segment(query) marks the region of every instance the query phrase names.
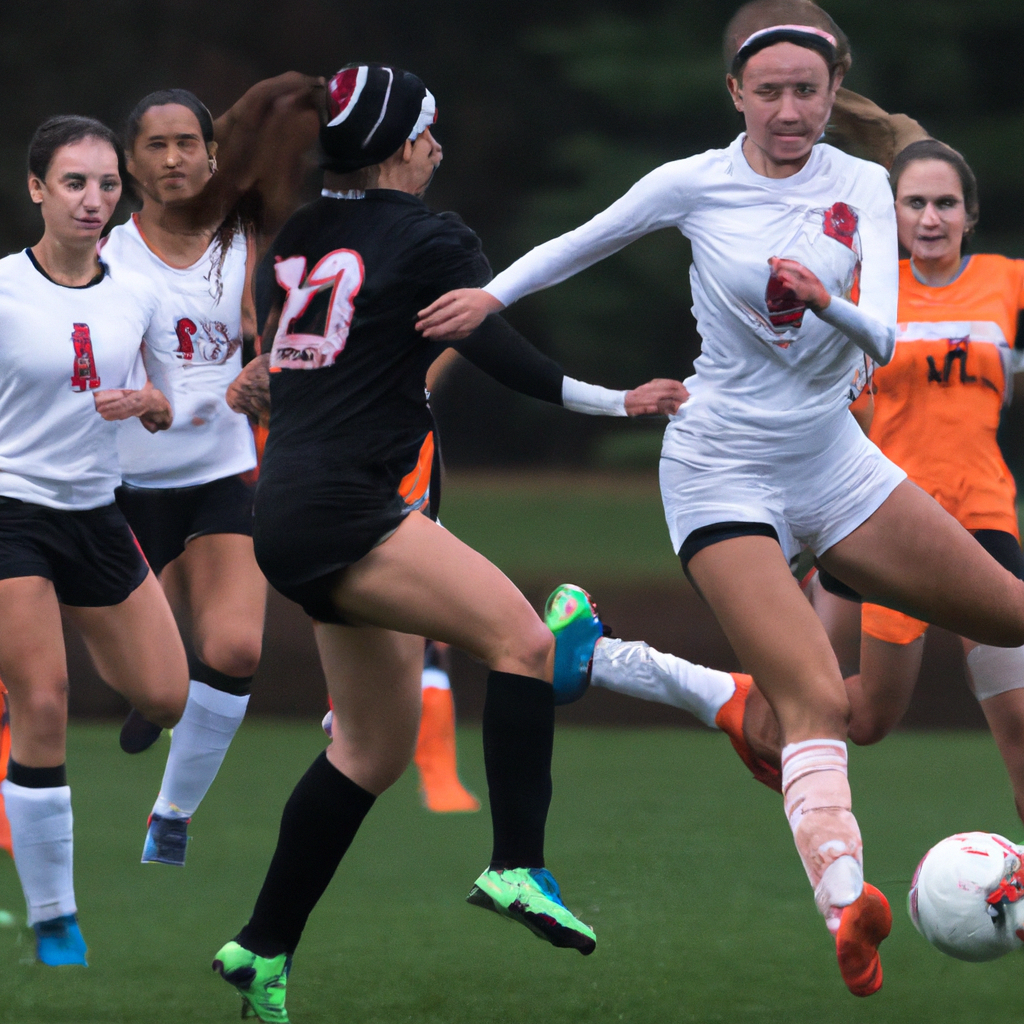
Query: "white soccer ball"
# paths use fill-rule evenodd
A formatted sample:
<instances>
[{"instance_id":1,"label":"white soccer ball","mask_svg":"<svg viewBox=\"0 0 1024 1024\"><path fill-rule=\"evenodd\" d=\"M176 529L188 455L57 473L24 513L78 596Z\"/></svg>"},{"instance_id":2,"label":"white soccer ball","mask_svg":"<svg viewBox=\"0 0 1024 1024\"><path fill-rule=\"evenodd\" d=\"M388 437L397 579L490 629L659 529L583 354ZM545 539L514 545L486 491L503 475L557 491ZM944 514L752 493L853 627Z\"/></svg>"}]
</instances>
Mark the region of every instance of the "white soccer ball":
<instances>
[{"instance_id":1,"label":"white soccer ball","mask_svg":"<svg viewBox=\"0 0 1024 1024\"><path fill-rule=\"evenodd\" d=\"M908 909L912 922L920 933L941 951L952 957L967 961L986 961L995 959L1024 946L1024 848L996 834L967 831L943 840L926 853L916 870L908 897Z\"/></svg>"}]
</instances>

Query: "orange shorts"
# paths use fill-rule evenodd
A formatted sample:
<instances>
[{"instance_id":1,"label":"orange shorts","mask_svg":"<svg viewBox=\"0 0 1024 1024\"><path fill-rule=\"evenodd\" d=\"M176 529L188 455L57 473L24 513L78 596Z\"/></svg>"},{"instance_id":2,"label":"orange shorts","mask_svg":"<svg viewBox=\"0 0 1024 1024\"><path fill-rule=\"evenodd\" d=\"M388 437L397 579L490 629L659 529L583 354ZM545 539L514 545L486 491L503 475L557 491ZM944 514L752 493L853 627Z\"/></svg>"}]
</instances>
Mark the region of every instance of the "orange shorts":
<instances>
[{"instance_id":1,"label":"orange shorts","mask_svg":"<svg viewBox=\"0 0 1024 1024\"><path fill-rule=\"evenodd\" d=\"M862 633L880 640L894 644L907 645L922 636L928 630L928 623L914 618L906 614L878 605L865 602L862 606Z\"/></svg>"}]
</instances>

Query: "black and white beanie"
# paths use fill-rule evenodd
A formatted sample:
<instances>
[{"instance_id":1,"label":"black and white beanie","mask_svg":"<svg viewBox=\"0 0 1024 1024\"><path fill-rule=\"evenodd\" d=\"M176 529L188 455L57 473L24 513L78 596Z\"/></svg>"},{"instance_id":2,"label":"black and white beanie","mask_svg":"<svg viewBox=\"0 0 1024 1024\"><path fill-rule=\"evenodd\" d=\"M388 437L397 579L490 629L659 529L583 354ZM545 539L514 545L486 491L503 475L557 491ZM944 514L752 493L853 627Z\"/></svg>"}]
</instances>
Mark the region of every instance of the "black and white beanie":
<instances>
[{"instance_id":1,"label":"black and white beanie","mask_svg":"<svg viewBox=\"0 0 1024 1024\"><path fill-rule=\"evenodd\" d=\"M348 65L332 77L327 86L328 122L320 128L321 168L338 173L347 173L382 162L395 153L407 139L414 140L436 120L436 104L433 96L420 79L408 72L385 65Z\"/></svg>"}]
</instances>

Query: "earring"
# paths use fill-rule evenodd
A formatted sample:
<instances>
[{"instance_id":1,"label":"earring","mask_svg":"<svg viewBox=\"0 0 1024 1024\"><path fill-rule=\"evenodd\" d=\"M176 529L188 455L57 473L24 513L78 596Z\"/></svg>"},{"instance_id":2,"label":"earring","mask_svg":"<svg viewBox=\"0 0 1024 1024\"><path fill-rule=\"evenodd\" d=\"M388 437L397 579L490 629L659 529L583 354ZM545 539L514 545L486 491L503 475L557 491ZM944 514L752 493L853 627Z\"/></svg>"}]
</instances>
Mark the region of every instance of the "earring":
<instances>
[{"instance_id":1,"label":"earring","mask_svg":"<svg viewBox=\"0 0 1024 1024\"><path fill-rule=\"evenodd\" d=\"M216 157L216 155L212 155L209 159L209 165L211 174L216 173L218 168Z\"/></svg>"}]
</instances>

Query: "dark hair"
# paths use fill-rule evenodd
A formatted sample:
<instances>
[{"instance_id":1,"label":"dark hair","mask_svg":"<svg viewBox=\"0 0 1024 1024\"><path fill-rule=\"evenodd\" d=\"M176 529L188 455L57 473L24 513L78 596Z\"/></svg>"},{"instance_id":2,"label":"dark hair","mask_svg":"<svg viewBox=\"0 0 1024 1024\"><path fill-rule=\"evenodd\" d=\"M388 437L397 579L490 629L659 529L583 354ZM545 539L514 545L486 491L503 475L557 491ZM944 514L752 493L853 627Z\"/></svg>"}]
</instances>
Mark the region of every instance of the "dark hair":
<instances>
[{"instance_id":1,"label":"dark hair","mask_svg":"<svg viewBox=\"0 0 1024 1024\"><path fill-rule=\"evenodd\" d=\"M194 113L198 121L204 142L211 143L214 137L213 120L208 108L189 90L175 88L152 92L139 101L129 114L126 120L123 134L125 149L131 150L138 136L141 119L148 110L155 106L174 105L184 106Z\"/></svg>"},{"instance_id":2,"label":"dark hair","mask_svg":"<svg viewBox=\"0 0 1024 1024\"><path fill-rule=\"evenodd\" d=\"M849 40L828 13L810 0L752 0L738 9L726 27L723 38L723 54L727 71L741 78L744 63L737 68L733 67L734 61L744 42L756 32L777 26L788 25L806 26L828 32L836 39L835 58L829 64L830 78L838 72L846 73L852 64Z\"/></svg>"},{"instance_id":3,"label":"dark hair","mask_svg":"<svg viewBox=\"0 0 1024 1024\"><path fill-rule=\"evenodd\" d=\"M890 169L890 182L895 196L899 180L902 174L911 163L930 160L937 160L945 162L955 170L961 182L966 218L964 234L961 246L962 252L966 247L968 238L973 233L980 216L980 209L977 180L967 161L960 153L938 140L929 138L913 142L897 154Z\"/></svg>"},{"instance_id":4,"label":"dark hair","mask_svg":"<svg viewBox=\"0 0 1024 1024\"><path fill-rule=\"evenodd\" d=\"M96 138L108 143L117 155L119 176L125 179L125 164L124 151L115 133L101 122L92 118L75 115L59 115L48 119L39 126L33 136L28 150L28 169L30 174L44 181L52 163L55 153L61 148L89 138Z\"/></svg>"}]
</instances>

